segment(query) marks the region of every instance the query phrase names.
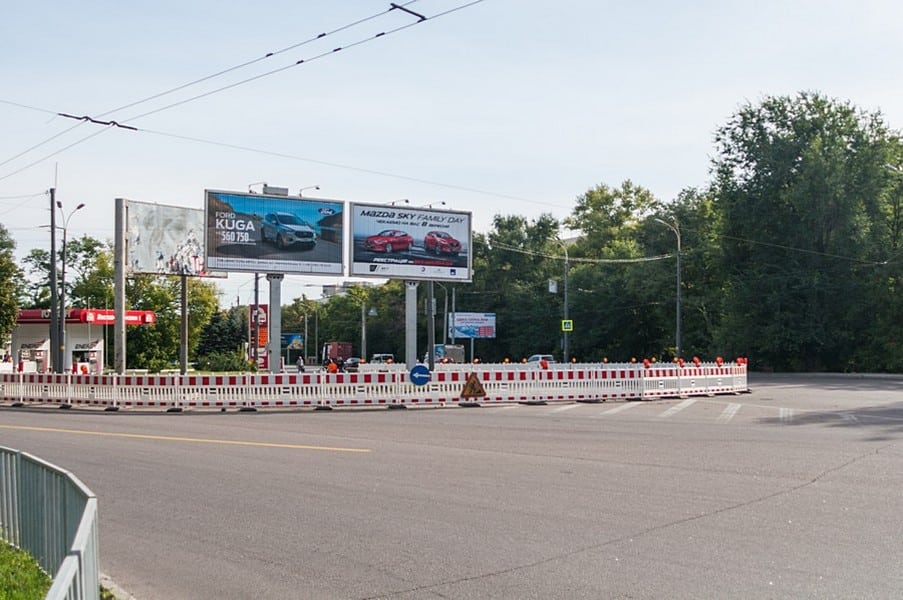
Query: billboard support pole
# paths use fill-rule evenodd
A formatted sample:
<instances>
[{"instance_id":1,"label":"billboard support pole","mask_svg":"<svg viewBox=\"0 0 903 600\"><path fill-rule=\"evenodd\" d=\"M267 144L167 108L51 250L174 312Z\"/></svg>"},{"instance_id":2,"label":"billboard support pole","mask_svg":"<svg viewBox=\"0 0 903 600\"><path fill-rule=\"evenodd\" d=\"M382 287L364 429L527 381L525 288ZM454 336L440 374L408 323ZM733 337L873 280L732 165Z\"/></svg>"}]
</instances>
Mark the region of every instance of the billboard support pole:
<instances>
[{"instance_id":1,"label":"billboard support pole","mask_svg":"<svg viewBox=\"0 0 903 600\"><path fill-rule=\"evenodd\" d=\"M181 310L180 357L180 374L184 376L187 372L188 356L188 335L189 333L187 291L187 275L184 274L180 276L181 282L181 296L180 300Z\"/></svg>"},{"instance_id":2,"label":"billboard support pole","mask_svg":"<svg viewBox=\"0 0 903 600\"><path fill-rule=\"evenodd\" d=\"M428 366L431 372L435 367L435 311L434 282L431 280L428 285L428 296L427 307L428 315L428 334L427 338L428 354Z\"/></svg>"},{"instance_id":3,"label":"billboard support pole","mask_svg":"<svg viewBox=\"0 0 903 600\"><path fill-rule=\"evenodd\" d=\"M414 281L406 281L405 284L405 350L405 362L408 368L412 368L417 362L417 294L418 282Z\"/></svg>"},{"instance_id":4,"label":"billboard support pole","mask_svg":"<svg viewBox=\"0 0 903 600\"><path fill-rule=\"evenodd\" d=\"M120 375L125 373L126 365L125 288L125 266L127 249L126 244L126 221L127 200L118 197L115 201L114 236L114 311L115 315L114 326L114 371Z\"/></svg>"},{"instance_id":5,"label":"billboard support pole","mask_svg":"<svg viewBox=\"0 0 903 600\"><path fill-rule=\"evenodd\" d=\"M282 369L281 361L281 285L284 275L280 273L269 273L265 276L270 283L270 294L268 318L268 346L267 350L269 369L270 373L280 373Z\"/></svg>"}]
</instances>

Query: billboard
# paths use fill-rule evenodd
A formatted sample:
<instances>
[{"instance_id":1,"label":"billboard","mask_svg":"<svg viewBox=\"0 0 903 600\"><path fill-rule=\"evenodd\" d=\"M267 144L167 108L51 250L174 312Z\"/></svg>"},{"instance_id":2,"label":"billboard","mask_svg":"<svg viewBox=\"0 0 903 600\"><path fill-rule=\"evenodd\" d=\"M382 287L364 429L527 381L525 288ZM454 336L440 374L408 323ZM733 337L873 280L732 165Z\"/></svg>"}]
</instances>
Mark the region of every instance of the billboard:
<instances>
[{"instance_id":1,"label":"billboard","mask_svg":"<svg viewBox=\"0 0 903 600\"><path fill-rule=\"evenodd\" d=\"M452 339L463 338L496 338L496 313L479 313L457 312L450 315L449 331L448 334Z\"/></svg>"},{"instance_id":2,"label":"billboard","mask_svg":"<svg viewBox=\"0 0 903 600\"><path fill-rule=\"evenodd\" d=\"M207 272L203 246L204 214L203 210L126 200L126 238L127 272L132 273L203 276L224 276L224 274L212 274Z\"/></svg>"},{"instance_id":3,"label":"billboard","mask_svg":"<svg viewBox=\"0 0 903 600\"><path fill-rule=\"evenodd\" d=\"M466 212L350 203L349 207L351 232L349 253L351 265L349 276L370 276L386 278L440 280L467 282L472 280L472 214Z\"/></svg>"},{"instance_id":4,"label":"billboard","mask_svg":"<svg viewBox=\"0 0 903 600\"><path fill-rule=\"evenodd\" d=\"M342 251L343 247L343 203L338 201L210 190L205 190L205 203L206 261L209 269L242 272L262 272L315 275L320 274L343 275Z\"/></svg>"}]
</instances>

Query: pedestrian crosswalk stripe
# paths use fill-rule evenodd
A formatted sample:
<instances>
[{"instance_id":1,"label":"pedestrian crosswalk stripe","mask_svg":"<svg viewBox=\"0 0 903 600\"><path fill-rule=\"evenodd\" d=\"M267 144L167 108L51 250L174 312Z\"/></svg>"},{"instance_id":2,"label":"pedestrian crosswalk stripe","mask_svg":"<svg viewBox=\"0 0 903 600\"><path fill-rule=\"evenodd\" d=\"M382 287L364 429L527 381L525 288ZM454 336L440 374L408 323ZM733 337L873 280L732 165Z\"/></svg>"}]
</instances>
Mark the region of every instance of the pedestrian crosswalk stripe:
<instances>
[{"instance_id":1,"label":"pedestrian crosswalk stripe","mask_svg":"<svg viewBox=\"0 0 903 600\"><path fill-rule=\"evenodd\" d=\"M691 398L681 402L678 404L671 407L658 415L659 418L666 418L672 416L697 402L698 399Z\"/></svg>"},{"instance_id":2,"label":"pedestrian crosswalk stripe","mask_svg":"<svg viewBox=\"0 0 903 600\"><path fill-rule=\"evenodd\" d=\"M580 407L582 405L574 403L576 404L568 404L555 408L549 412L556 413L563 412L569 410Z\"/></svg>"},{"instance_id":3,"label":"pedestrian crosswalk stripe","mask_svg":"<svg viewBox=\"0 0 903 600\"><path fill-rule=\"evenodd\" d=\"M780 421L785 424L792 422L793 416L793 410L789 408L785 408L781 407L779 413Z\"/></svg>"},{"instance_id":4,"label":"pedestrian crosswalk stripe","mask_svg":"<svg viewBox=\"0 0 903 600\"><path fill-rule=\"evenodd\" d=\"M737 414L740 409L742 405L737 403L729 403L718 418L718 423L727 423Z\"/></svg>"},{"instance_id":5,"label":"pedestrian crosswalk stripe","mask_svg":"<svg viewBox=\"0 0 903 600\"><path fill-rule=\"evenodd\" d=\"M598 415L599 417L618 413L634 407L639 406L639 402L628 402L602 412Z\"/></svg>"}]
</instances>

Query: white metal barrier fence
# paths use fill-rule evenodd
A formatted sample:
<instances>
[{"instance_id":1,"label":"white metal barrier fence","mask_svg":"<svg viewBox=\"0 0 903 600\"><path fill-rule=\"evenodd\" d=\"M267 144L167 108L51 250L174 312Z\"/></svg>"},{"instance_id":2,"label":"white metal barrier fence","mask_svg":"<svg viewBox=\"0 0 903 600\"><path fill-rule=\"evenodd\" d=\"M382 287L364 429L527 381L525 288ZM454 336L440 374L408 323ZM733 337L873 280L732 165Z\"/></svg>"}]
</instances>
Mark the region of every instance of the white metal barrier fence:
<instances>
[{"instance_id":1,"label":"white metal barrier fence","mask_svg":"<svg viewBox=\"0 0 903 600\"><path fill-rule=\"evenodd\" d=\"M93 493L72 474L29 454L0 446L0 538L29 553L45 571L52 574L53 582L46 598L50 600L70 599L83 600L99 598L99 578L97 516L97 500Z\"/></svg>"},{"instance_id":2,"label":"white metal barrier fence","mask_svg":"<svg viewBox=\"0 0 903 600\"><path fill-rule=\"evenodd\" d=\"M532 364L488 365L439 364L426 385L416 385L401 364L389 368L373 366L359 373L240 374L226 375L101 375L17 373L0 373L0 400L21 404L35 403L112 408L163 409L253 408L381 406L422 406L461 403L465 385L474 374L486 395L465 399L480 404L558 402L593 402L611 400L638 400L747 392L748 388L746 364L717 364L650 366L627 364L562 364L543 370Z\"/></svg>"}]
</instances>

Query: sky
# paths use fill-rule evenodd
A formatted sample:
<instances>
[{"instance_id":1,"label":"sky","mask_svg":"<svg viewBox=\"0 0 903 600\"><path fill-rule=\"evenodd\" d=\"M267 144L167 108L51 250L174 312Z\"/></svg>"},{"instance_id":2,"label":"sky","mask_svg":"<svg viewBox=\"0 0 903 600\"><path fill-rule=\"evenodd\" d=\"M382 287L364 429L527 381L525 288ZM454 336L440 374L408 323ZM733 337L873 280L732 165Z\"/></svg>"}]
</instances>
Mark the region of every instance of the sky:
<instances>
[{"instance_id":1,"label":"sky","mask_svg":"<svg viewBox=\"0 0 903 600\"><path fill-rule=\"evenodd\" d=\"M17 244L17 256L50 246L48 189L54 187L68 219L68 236L112 239L115 197L202 209L205 189L259 191L262 182L308 196L362 203L385 203L407 199L411 206L434 205L472 213L475 232L488 232L496 215L569 217L580 195L601 184L614 187L629 179L668 203L683 189L709 183L714 134L741 107L768 97L814 91L882 115L892 129L903 128L903 34L903 4L886 0L835 1L703 0L695 2L575 0L552 2L521 0L398 0L408 9L429 18L422 20L381 0L140 1L84 0L73 2L34 0L7 3L0 27L0 218ZM217 282L222 307L253 302L253 275L233 274ZM298 296L319 297L323 286L347 282L347 278L286 276L281 294L285 303ZM58 113L116 122L139 131L63 118ZM171 94L157 95L204 78Z\"/></svg>"}]
</instances>

